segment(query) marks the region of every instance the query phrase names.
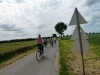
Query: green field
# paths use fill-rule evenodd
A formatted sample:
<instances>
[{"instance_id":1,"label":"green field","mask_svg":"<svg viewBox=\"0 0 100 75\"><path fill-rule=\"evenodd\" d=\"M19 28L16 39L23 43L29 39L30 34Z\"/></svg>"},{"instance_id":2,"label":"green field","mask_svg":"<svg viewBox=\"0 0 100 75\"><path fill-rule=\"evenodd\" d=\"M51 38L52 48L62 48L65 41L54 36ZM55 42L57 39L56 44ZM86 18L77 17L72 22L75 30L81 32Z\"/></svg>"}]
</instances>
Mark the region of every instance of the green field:
<instances>
[{"instance_id":1,"label":"green field","mask_svg":"<svg viewBox=\"0 0 100 75\"><path fill-rule=\"evenodd\" d=\"M36 43L33 41L24 41L22 42L16 42L8 43L4 43L0 44L0 54L3 54L7 52L13 51L17 49L26 47L31 46L32 46Z\"/></svg>"},{"instance_id":2,"label":"green field","mask_svg":"<svg viewBox=\"0 0 100 75\"><path fill-rule=\"evenodd\" d=\"M82 66L81 55L80 55L75 52L74 53L73 46L73 41L70 40L70 37L64 37L63 40L59 39L59 43L60 57L60 66L59 75L82 75ZM83 55L85 56L84 57L85 69L86 75L100 75L100 34L89 34L88 37L89 37L88 42L89 40L89 49L87 53Z\"/></svg>"},{"instance_id":3,"label":"green field","mask_svg":"<svg viewBox=\"0 0 100 75\"><path fill-rule=\"evenodd\" d=\"M17 42L3 43L0 44L0 63L1 63L10 59L13 57L14 57L22 53L24 53L31 50L35 47L35 40L31 41L25 41Z\"/></svg>"},{"instance_id":4,"label":"green field","mask_svg":"<svg viewBox=\"0 0 100 75\"><path fill-rule=\"evenodd\" d=\"M90 46L93 46L92 51L93 49L93 51L96 55L100 56L100 34L90 34L92 35L87 35L89 36L89 40Z\"/></svg>"},{"instance_id":5,"label":"green field","mask_svg":"<svg viewBox=\"0 0 100 75\"><path fill-rule=\"evenodd\" d=\"M59 75L82 75L82 66L81 55L80 55L75 52L74 53L73 46L73 41L70 40L70 37L63 37L61 41L60 37L58 40L59 40L59 44L60 58L60 66ZM100 75L100 34L89 34L88 37L89 37L88 42L89 40L89 46L90 44L88 52L85 54L84 55L84 59L85 67L86 75ZM18 42L2 43L0 45L0 64L2 64L2 62L5 62L10 59L21 54L31 50L34 49L35 45L35 40L31 41L24 41Z\"/></svg>"}]
</instances>

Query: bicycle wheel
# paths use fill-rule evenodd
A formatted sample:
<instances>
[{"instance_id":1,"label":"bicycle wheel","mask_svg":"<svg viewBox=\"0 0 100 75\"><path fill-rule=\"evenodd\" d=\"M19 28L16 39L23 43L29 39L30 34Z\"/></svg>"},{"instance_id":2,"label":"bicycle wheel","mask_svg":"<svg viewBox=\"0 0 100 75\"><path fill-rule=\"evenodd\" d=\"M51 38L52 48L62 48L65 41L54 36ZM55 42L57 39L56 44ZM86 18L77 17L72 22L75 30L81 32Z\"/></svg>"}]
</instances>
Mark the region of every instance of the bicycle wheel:
<instances>
[{"instance_id":1,"label":"bicycle wheel","mask_svg":"<svg viewBox=\"0 0 100 75\"><path fill-rule=\"evenodd\" d=\"M51 46L53 47L53 42L51 42Z\"/></svg>"},{"instance_id":2,"label":"bicycle wheel","mask_svg":"<svg viewBox=\"0 0 100 75\"><path fill-rule=\"evenodd\" d=\"M40 58L40 52L38 50L36 53L36 58L39 62Z\"/></svg>"}]
</instances>

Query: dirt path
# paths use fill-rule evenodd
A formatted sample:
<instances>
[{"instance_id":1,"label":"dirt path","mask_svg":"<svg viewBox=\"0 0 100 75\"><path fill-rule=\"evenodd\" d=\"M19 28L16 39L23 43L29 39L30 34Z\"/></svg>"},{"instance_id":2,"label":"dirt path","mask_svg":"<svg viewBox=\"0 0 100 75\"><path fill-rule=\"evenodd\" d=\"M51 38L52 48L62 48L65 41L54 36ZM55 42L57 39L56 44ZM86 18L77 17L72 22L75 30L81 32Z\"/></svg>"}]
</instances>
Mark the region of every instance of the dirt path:
<instances>
[{"instance_id":1,"label":"dirt path","mask_svg":"<svg viewBox=\"0 0 100 75\"><path fill-rule=\"evenodd\" d=\"M59 75L59 67L60 69L59 60L59 47L56 53L54 64L55 68L57 72L57 75Z\"/></svg>"}]
</instances>

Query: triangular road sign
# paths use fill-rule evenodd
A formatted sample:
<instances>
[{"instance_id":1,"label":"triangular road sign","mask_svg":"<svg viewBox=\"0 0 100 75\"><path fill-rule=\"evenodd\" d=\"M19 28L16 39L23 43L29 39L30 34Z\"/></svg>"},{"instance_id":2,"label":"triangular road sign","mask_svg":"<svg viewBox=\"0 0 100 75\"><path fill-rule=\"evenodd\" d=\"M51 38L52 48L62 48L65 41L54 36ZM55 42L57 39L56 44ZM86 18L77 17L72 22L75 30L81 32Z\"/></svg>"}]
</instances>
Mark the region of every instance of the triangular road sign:
<instances>
[{"instance_id":1,"label":"triangular road sign","mask_svg":"<svg viewBox=\"0 0 100 75\"><path fill-rule=\"evenodd\" d=\"M71 40L79 40L79 35L78 30L78 26L76 26L76 27L71 38ZM83 29L82 30L81 25L80 27L81 39L83 40L84 39L88 39L88 37L85 33Z\"/></svg>"},{"instance_id":2,"label":"triangular road sign","mask_svg":"<svg viewBox=\"0 0 100 75\"><path fill-rule=\"evenodd\" d=\"M77 25L77 21L76 12L78 12L79 24L82 24L87 23L87 22L78 11L79 10L75 9L74 13L69 24L70 25Z\"/></svg>"},{"instance_id":3,"label":"triangular road sign","mask_svg":"<svg viewBox=\"0 0 100 75\"><path fill-rule=\"evenodd\" d=\"M75 40L73 44L74 48L74 49L77 53L81 54L80 45L80 44L79 40ZM86 40L82 40L82 44L83 50L82 48L84 54L85 53L88 51L89 45L88 41Z\"/></svg>"}]
</instances>

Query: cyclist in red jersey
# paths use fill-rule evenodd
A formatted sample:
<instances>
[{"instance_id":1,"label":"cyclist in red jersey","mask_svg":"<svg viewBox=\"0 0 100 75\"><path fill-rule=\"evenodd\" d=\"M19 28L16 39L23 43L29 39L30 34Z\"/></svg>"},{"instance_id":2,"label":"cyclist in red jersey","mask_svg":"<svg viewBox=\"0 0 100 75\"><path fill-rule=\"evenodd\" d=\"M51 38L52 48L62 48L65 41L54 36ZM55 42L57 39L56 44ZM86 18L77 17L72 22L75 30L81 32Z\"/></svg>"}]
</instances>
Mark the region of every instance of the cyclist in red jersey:
<instances>
[{"instance_id":1,"label":"cyclist in red jersey","mask_svg":"<svg viewBox=\"0 0 100 75\"><path fill-rule=\"evenodd\" d=\"M38 47L40 50L40 54L42 52L43 53L44 52L43 43L44 42L43 39L39 33L37 40L36 38L36 40Z\"/></svg>"}]
</instances>

